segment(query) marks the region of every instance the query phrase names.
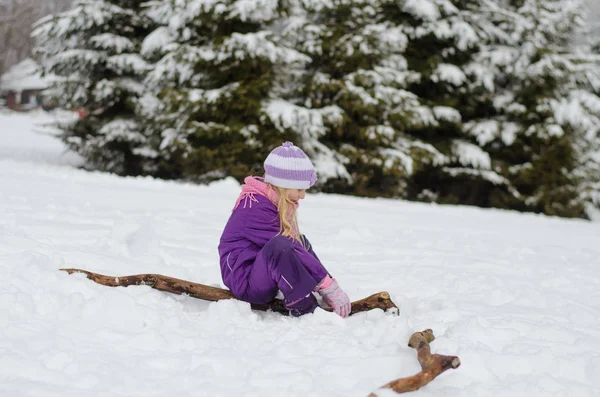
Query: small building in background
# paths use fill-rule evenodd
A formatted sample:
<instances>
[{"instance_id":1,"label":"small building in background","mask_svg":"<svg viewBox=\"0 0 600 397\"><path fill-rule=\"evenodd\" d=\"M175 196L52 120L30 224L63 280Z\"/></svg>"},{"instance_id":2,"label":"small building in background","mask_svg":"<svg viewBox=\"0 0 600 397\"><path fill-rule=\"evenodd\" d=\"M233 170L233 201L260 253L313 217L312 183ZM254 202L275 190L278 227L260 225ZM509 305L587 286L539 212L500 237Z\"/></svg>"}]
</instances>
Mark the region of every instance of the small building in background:
<instances>
[{"instance_id":1,"label":"small building in background","mask_svg":"<svg viewBox=\"0 0 600 397\"><path fill-rule=\"evenodd\" d=\"M47 78L42 77L41 68L39 64L30 58L28 58L11 67L5 74L0 77L0 104L9 109L17 111L26 111L34 109L52 107L43 92L49 87L49 82Z\"/></svg>"}]
</instances>

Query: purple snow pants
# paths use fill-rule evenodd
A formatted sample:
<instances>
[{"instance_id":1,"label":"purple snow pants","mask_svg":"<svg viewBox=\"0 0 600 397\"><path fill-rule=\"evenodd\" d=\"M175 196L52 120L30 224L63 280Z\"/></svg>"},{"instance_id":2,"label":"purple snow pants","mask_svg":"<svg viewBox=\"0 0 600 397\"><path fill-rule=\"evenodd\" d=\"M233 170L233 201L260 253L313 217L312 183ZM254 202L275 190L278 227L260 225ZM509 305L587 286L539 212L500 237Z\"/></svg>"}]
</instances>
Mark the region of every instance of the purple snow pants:
<instances>
[{"instance_id":1,"label":"purple snow pants","mask_svg":"<svg viewBox=\"0 0 600 397\"><path fill-rule=\"evenodd\" d=\"M267 242L258 254L248 276L248 287L242 299L252 303L266 303L274 299L280 289L284 296L284 304L290 309L293 315L300 315L314 311L317 306L316 300L312 293L318 283L328 274L312 250L308 241L303 235L307 250L295 248L292 240L283 236L276 236Z\"/></svg>"}]
</instances>

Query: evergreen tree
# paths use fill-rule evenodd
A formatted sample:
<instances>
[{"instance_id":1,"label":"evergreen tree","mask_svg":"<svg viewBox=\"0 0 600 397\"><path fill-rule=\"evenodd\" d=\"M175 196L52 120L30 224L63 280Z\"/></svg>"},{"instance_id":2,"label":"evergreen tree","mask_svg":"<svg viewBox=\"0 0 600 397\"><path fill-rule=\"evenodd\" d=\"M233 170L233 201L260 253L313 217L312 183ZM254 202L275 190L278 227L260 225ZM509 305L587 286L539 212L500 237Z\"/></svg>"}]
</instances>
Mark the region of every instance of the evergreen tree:
<instances>
[{"instance_id":1,"label":"evergreen tree","mask_svg":"<svg viewBox=\"0 0 600 397\"><path fill-rule=\"evenodd\" d=\"M200 0L184 0L151 3L151 14L162 26L150 35L144 43L144 55L157 59L146 83L151 89L143 99L140 112L147 116L148 136L154 137L154 145L161 161L156 165L157 174L164 177L181 177L201 181L208 181L230 175L240 179L253 170L257 172L270 149L285 140L300 138L293 134L286 134L275 128L280 119L273 119L266 110L270 98L278 96L276 92L281 85L280 78L289 76L292 70L302 68L308 58L285 45L277 34L283 19L289 14L292 4L285 1L269 0L226 0L209 2Z\"/></svg>"},{"instance_id":2,"label":"evergreen tree","mask_svg":"<svg viewBox=\"0 0 600 397\"><path fill-rule=\"evenodd\" d=\"M78 110L82 117L70 124L61 126L63 132L62 137L69 146L86 158L89 167L123 174L134 175L143 173L142 164L149 151L146 138L142 133L135 110L137 99L144 91L142 79L147 70L147 64L139 55L141 43L151 27L151 20L142 13L142 0L77 0L71 10L44 18L37 23L33 34L38 40L37 53L42 59L46 72L58 76L51 92L58 104L66 108Z\"/></svg>"},{"instance_id":3,"label":"evergreen tree","mask_svg":"<svg viewBox=\"0 0 600 397\"><path fill-rule=\"evenodd\" d=\"M518 1L484 1L481 15L476 22L489 36L480 44L481 48L474 61L467 69L477 77L473 85L481 87L481 94L475 97L482 112L473 114L467 119L464 127L491 157L493 169L513 186L512 195L489 195L490 204L494 206L523 209L563 216L585 216L584 207L591 197L589 181L594 178L596 166L590 155L600 143L598 128L597 88L600 84L600 65L589 53L579 54L569 52L569 45L579 24L582 10L578 2L546 0L522 0Z\"/></svg>"},{"instance_id":4,"label":"evergreen tree","mask_svg":"<svg viewBox=\"0 0 600 397\"><path fill-rule=\"evenodd\" d=\"M250 172L258 171L268 151L285 140L292 140L305 149L317 167L320 188L324 191L527 210L562 216L585 216L586 205L600 205L600 62L589 46L572 49L572 39L582 21L581 0L158 0L147 3L143 12L138 1L105 1L78 1L76 10L41 21L37 30L48 69L62 77L55 90L63 105L89 110L88 116L65 128L65 139L95 167L123 173L208 181L232 175L240 180Z\"/></svg>"},{"instance_id":5,"label":"evergreen tree","mask_svg":"<svg viewBox=\"0 0 600 397\"><path fill-rule=\"evenodd\" d=\"M304 22L293 37L297 38L296 44L312 58L302 97L297 99L297 104L303 104L313 112L325 108L337 109L337 124L329 126L319 140L341 156L350 177L329 183L328 189L367 195L381 195L440 200L440 192L429 189L428 185L440 178L441 171L453 165L459 165L448 172L455 181L466 175L474 188L478 180L493 187L500 180L504 190L508 189L503 178L490 169L490 158L462 128L463 118L477 110L478 104L472 101L472 91L465 68L478 52L481 34L469 19L477 5L472 2L450 2L443 0L406 1L384 0L305 0ZM486 193L473 188L451 199L455 202L481 204L477 199ZM447 193L445 199L450 202L452 191Z\"/></svg>"},{"instance_id":6,"label":"evergreen tree","mask_svg":"<svg viewBox=\"0 0 600 397\"><path fill-rule=\"evenodd\" d=\"M536 211L563 216L584 216L584 205L598 190L592 182L597 174L597 97L593 88L598 86L599 63L592 56L568 53L568 44L581 19L580 3L548 0L500 1L479 0L421 1L306 0L305 21L296 35L296 44L312 58L303 97L296 100L312 112L325 106L338 109L342 121L336 126L329 126L319 141L346 157L344 165L352 177L338 184L330 184L330 188L361 194L388 195L450 203L458 203Z\"/></svg>"}]
</instances>

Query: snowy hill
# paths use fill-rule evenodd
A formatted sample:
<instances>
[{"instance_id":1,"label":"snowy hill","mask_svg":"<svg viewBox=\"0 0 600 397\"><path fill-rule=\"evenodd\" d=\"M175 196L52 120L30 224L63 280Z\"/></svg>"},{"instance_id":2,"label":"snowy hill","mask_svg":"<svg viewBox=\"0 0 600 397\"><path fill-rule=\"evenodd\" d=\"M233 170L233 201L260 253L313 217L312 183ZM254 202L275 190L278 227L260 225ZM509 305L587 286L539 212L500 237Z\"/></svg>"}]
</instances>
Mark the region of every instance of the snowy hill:
<instances>
[{"instance_id":1,"label":"snowy hill","mask_svg":"<svg viewBox=\"0 0 600 397\"><path fill-rule=\"evenodd\" d=\"M503 211L316 194L307 196L300 206L300 225L324 263L354 300L387 289L401 309L401 317L374 311L344 319L323 311L299 319L251 311L246 303L231 301L212 303L156 291L148 287L109 288L57 270L62 267L77 267L113 276L143 273L156 273L221 286L216 246L240 186L232 180L200 186L142 178L124 178L74 169L78 162L54 139L40 133L39 123L51 120L42 113L31 116L0 113L0 209L0 396L288 396L364 396L393 379L414 374L419 368L414 350L406 346L410 333L432 327L437 337L431 348L436 353L459 355L463 365L417 392L414 396L596 396L600 394L600 224Z\"/></svg>"}]
</instances>

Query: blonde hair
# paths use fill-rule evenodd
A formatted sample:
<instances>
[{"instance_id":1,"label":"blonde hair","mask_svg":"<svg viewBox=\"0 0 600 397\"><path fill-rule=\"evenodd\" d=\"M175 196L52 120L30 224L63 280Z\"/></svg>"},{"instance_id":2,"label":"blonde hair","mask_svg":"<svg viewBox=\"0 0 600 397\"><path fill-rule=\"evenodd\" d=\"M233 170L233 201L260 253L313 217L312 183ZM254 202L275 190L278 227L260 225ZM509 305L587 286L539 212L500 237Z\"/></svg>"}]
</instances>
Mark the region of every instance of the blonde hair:
<instances>
[{"instance_id":1,"label":"blonde hair","mask_svg":"<svg viewBox=\"0 0 600 397\"><path fill-rule=\"evenodd\" d=\"M290 189L277 187L278 186L268 185L278 194L278 214L280 221L280 235L298 240L304 246L299 230L297 216L296 205L293 201L289 199L289 193Z\"/></svg>"}]
</instances>

